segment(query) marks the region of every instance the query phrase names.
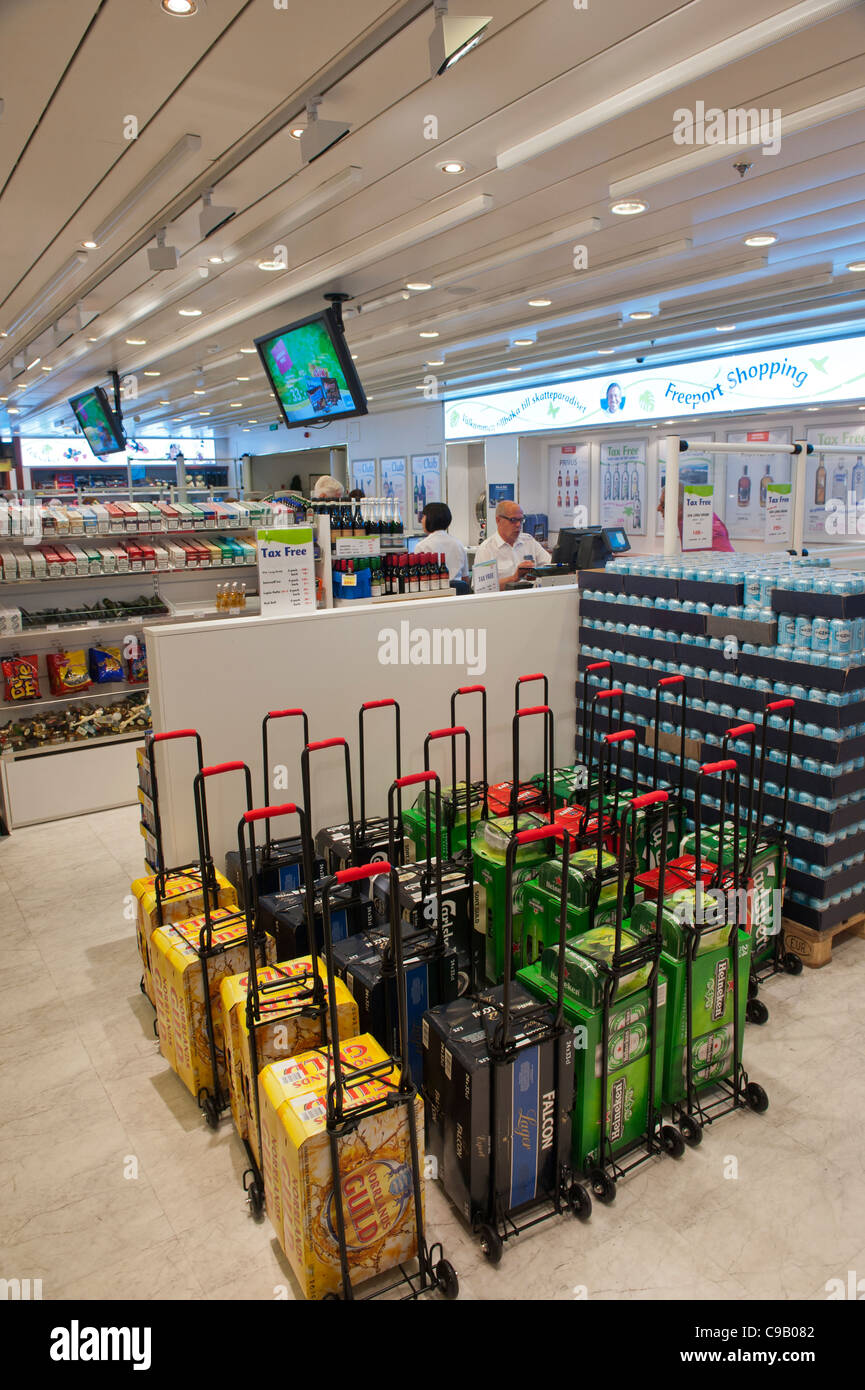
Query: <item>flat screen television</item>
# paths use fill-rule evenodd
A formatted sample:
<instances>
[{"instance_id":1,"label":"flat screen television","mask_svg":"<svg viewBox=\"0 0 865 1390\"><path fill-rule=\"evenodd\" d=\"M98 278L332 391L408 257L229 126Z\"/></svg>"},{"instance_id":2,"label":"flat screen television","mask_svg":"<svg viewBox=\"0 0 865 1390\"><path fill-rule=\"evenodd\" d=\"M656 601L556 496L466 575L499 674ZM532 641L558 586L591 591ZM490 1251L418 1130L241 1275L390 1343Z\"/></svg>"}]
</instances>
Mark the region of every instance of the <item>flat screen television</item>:
<instances>
[{"instance_id":1,"label":"flat screen television","mask_svg":"<svg viewBox=\"0 0 865 1390\"><path fill-rule=\"evenodd\" d=\"M102 387L96 386L70 399L69 403L94 455L100 458L126 450L126 442L120 422L110 406L106 392Z\"/></svg>"},{"instance_id":2,"label":"flat screen television","mask_svg":"<svg viewBox=\"0 0 865 1390\"><path fill-rule=\"evenodd\" d=\"M344 419L368 414L367 402L344 337L333 310L329 308L255 340L262 365L288 427L296 427L323 420Z\"/></svg>"}]
</instances>

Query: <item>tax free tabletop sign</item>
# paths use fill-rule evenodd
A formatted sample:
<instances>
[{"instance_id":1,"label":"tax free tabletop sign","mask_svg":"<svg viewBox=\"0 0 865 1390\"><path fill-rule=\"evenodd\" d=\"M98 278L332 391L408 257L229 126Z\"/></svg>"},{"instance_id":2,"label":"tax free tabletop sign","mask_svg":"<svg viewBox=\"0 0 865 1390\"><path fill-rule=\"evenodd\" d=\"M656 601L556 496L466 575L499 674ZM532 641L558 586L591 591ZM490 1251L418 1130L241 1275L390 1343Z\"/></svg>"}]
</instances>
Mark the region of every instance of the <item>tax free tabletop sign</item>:
<instances>
[{"instance_id":1,"label":"tax free tabletop sign","mask_svg":"<svg viewBox=\"0 0 865 1390\"><path fill-rule=\"evenodd\" d=\"M684 415L728 413L849 399L865 396L865 336L755 352L735 353L667 367L655 366L556 384L445 401L445 439L460 439L497 434L557 430L586 425L629 424Z\"/></svg>"},{"instance_id":2,"label":"tax free tabletop sign","mask_svg":"<svg viewBox=\"0 0 865 1390\"><path fill-rule=\"evenodd\" d=\"M279 616L300 611L314 611L316 607L316 592L312 527L290 527L288 528L259 530L256 534L257 542L261 612L263 616Z\"/></svg>"}]
</instances>

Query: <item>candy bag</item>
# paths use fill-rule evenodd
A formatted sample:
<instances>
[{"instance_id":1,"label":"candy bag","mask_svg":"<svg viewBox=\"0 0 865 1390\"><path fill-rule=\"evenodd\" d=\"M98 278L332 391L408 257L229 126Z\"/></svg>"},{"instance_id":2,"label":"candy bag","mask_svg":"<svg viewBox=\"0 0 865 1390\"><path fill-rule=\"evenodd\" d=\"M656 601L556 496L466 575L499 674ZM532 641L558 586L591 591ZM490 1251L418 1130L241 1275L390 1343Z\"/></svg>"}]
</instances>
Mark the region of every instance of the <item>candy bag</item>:
<instances>
[{"instance_id":1,"label":"candy bag","mask_svg":"<svg viewBox=\"0 0 865 1390\"><path fill-rule=\"evenodd\" d=\"M46 660L51 691L55 695L60 696L71 693L77 693L89 688L91 684L86 654L83 649L69 652L47 653Z\"/></svg>"},{"instance_id":2,"label":"candy bag","mask_svg":"<svg viewBox=\"0 0 865 1390\"><path fill-rule=\"evenodd\" d=\"M122 655L119 647L91 647L89 651L89 666L92 679L95 683L123 682L124 676Z\"/></svg>"},{"instance_id":3,"label":"candy bag","mask_svg":"<svg viewBox=\"0 0 865 1390\"><path fill-rule=\"evenodd\" d=\"M146 647L144 642L139 640L137 644L137 654L129 657L127 668L127 678L129 683L148 683L148 673Z\"/></svg>"},{"instance_id":4,"label":"candy bag","mask_svg":"<svg viewBox=\"0 0 865 1390\"><path fill-rule=\"evenodd\" d=\"M38 659L36 655L16 656L2 660L2 665L5 687L5 698L7 702L41 699L38 677Z\"/></svg>"}]
</instances>

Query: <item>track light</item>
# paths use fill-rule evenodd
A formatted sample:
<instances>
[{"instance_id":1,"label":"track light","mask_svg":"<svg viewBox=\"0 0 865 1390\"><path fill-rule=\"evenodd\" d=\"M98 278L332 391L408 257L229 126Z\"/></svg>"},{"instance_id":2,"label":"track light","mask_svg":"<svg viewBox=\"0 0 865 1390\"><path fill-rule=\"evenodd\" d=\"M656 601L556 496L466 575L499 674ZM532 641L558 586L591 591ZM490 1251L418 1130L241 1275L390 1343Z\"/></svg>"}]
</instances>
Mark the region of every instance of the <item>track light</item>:
<instances>
[{"instance_id":1,"label":"track light","mask_svg":"<svg viewBox=\"0 0 865 1390\"><path fill-rule=\"evenodd\" d=\"M87 257L85 251L77 251L51 279L46 284L39 295L7 328L7 336L13 336L22 327L44 309L48 301L63 283L86 263Z\"/></svg>"},{"instance_id":2,"label":"track light","mask_svg":"<svg viewBox=\"0 0 865 1390\"><path fill-rule=\"evenodd\" d=\"M176 247L165 245L166 228L157 232L155 248L148 248L147 255L150 269L155 272L176 270L178 264L178 252Z\"/></svg>"},{"instance_id":3,"label":"track light","mask_svg":"<svg viewBox=\"0 0 865 1390\"><path fill-rule=\"evenodd\" d=\"M202 198L202 210L199 217L199 222L201 238L205 239L212 235L236 215L236 209L225 207L219 207L212 204L213 189L203 191Z\"/></svg>"},{"instance_id":4,"label":"track light","mask_svg":"<svg viewBox=\"0 0 865 1390\"><path fill-rule=\"evenodd\" d=\"M318 119L317 110L323 98L317 96L310 98L307 107L307 126L300 137L301 156L304 164L309 164L321 156L349 133L349 126L343 122L335 121L322 121Z\"/></svg>"},{"instance_id":5,"label":"track light","mask_svg":"<svg viewBox=\"0 0 865 1390\"><path fill-rule=\"evenodd\" d=\"M492 16L473 15L467 16L448 16L448 0L435 0L435 22L429 45L431 76L438 76L454 65L477 45L492 20Z\"/></svg>"}]
</instances>

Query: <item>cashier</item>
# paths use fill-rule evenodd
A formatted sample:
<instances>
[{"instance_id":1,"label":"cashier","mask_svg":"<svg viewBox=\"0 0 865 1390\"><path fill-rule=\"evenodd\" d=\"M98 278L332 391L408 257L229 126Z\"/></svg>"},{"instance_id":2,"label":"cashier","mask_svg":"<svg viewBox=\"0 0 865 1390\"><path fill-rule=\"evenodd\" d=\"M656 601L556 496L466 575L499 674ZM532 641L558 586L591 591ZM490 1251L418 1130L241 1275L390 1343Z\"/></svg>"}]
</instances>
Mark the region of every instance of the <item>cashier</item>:
<instances>
[{"instance_id":1,"label":"cashier","mask_svg":"<svg viewBox=\"0 0 865 1390\"><path fill-rule=\"evenodd\" d=\"M498 503L496 510L496 533L479 546L474 561L475 566L495 559L497 566L498 586L501 591L512 589L518 582L530 577L535 566L551 564L551 555L535 539L522 531L524 513L518 502L507 500Z\"/></svg>"}]
</instances>

